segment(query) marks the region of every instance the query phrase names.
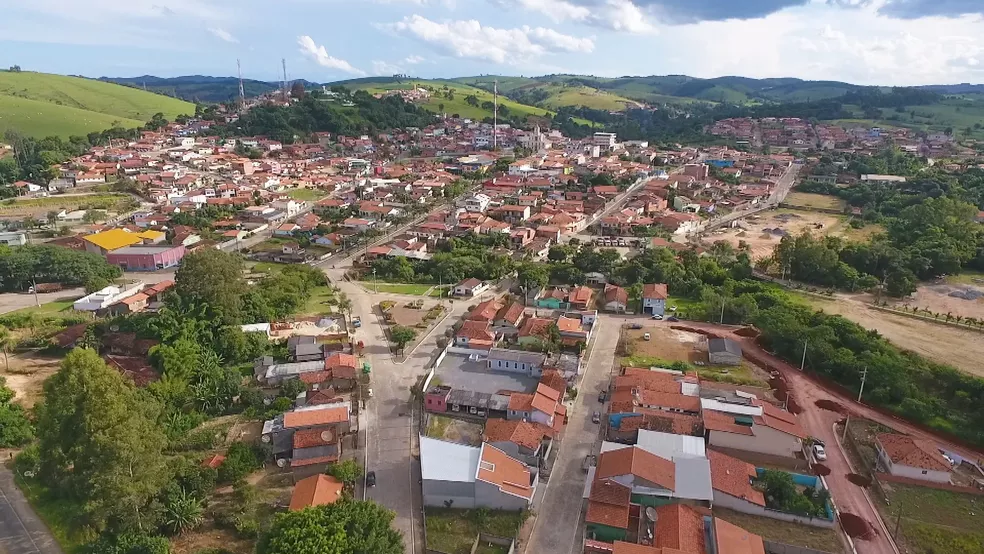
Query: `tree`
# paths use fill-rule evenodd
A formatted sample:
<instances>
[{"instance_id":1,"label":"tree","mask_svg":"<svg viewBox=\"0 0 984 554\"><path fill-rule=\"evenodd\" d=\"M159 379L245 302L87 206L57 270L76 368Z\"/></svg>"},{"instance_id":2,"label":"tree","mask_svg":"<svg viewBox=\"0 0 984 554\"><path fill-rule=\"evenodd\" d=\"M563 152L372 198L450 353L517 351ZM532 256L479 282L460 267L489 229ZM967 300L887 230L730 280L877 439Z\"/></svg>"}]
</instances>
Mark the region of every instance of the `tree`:
<instances>
[{"instance_id":1,"label":"tree","mask_svg":"<svg viewBox=\"0 0 984 554\"><path fill-rule=\"evenodd\" d=\"M363 467L356 461L352 459L349 459L334 463L328 468L327 473L347 485L352 487L364 473Z\"/></svg>"},{"instance_id":2,"label":"tree","mask_svg":"<svg viewBox=\"0 0 984 554\"><path fill-rule=\"evenodd\" d=\"M84 285L84 289L87 294L90 294L98 291L108 286L109 286L110 282L102 276L93 276L86 280Z\"/></svg>"},{"instance_id":3,"label":"tree","mask_svg":"<svg viewBox=\"0 0 984 554\"><path fill-rule=\"evenodd\" d=\"M35 408L39 443L41 476L52 488L80 502L83 517L94 529L101 530L111 521L120 529L143 529L153 516L145 506L157 494L166 478L162 453L166 440L156 421L160 407L152 397L138 393L118 372L108 367L95 351L76 348L65 357L58 372L45 382L45 401Z\"/></svg>"},{"instance_id":4,"label":"tree","mask_svg":"<svg viewBox=\"0 0 984 554\"><path fill-rule=\"evenodd\" d=\"M5 386L5 378L0 375L0 448L20 447L30 442L34 435L34 431L27 414L23 407L13 403L15 393Z\"/></svg>"},{"instance_id":5,"label":"tree","mask_svg":"<svg viewBox=\"0 0 984 554\"><path fill-rule=\"evenodd\" d=\"M119 534L105 533L98 540L82 548L82 554L171 554L170 542L164 537L152 535L127 533Z\"/></svg>"},{"instance_id":6,"label":"tree","mask_svg":"<svg viewBox=\"0 0 984 554\"><path fill-rule=\"evenodd\" d=\"M547 268L544 264L526 263L519 267L517 274L520 285L526 289L535 288L542 288L546 286L549 280L549 273Z\"/></svg>"},{"instance_id":7,"label":"tree","mask_svg":"<svg viewBox=\"0 0 984 554\"><path fill-rule=\"evenodd\" d=\"M187 493L185 489L181 488L174 493L167 495L163 504L164 511L163 520L164 527L172 534L181 534L198 526L204 521L204 510L200 499Z\"/></svg>"},{"instance_id":8,"label":"tree","mask_svg":"<svg viewBox=\"0 0 984 554\"><path fill-rule=\"evenodd\" d=\"M401 554L405 552L401 534L391 527L394 513L372 502L343 500L327 505L313 507L299 511L277 514L270 530L261 540L257 547L258 554Z\"/></svg>"},{"instance_id":9,"label":"tree","mask_svg":"<svg viewBox=\"0 0 984 554\"><path fill-rule=\"evenodd\" d=\"M352 300L343 292L339 292L336 298L336 303L340 311L346 315L350 320L353 305Z\"/></svg>"},{"instance_id":10,"label":"tree","mask_svg":"<svg viewBox=\"0 0 984 554\"><path fill-rule=\"evenodd\" d=\"M16 341L9 329L1 325L0 326L0 351L2 351L4 357L5 369L9 374L9 363L8 354L11 349L16 345Z\"/></svg>"},{"instance_id":11,"label":"tree","mask_svg":"<svg viewBox=\"0 0 984 554\"><path fill-rule=\"evenodd\" d=\"M392 342L394 342L397 346L398 351L402 351L406 345L414 340L416 336L416 331L410 327L395 325L390 332Z\"/></svg>"},{"instance_id":12,"label":"tree","mask_svg":"<svg viewBox=\"0 0 984 554\"><path fill-rule=\"evenodd\" d=\"M226 454L226 458L219 467L218 472L218 481L221 483L233 483L243 478L250 473L262 467L262 460L251 446L243 442L236 442L231 445Z\"/></svg>"},{"instance_id":13,"label":"tree","mask_svg":"<svg viewBox=\"0 0 984 554\"><path fill-rule=\"evenodd\" d=\"M175 276L175 290L183 305L201 305L205 306L211 319L230 325L237 325L241 322L243 298L247 290L243 274L244 265L241 258L234 254L209 249L192 253L185 256Z\"/></svg>"},{"instance_id":14,"label":"tree","mask_svg":"<svg viewBox=\"0 0 984 554\"><path fill-rule=\"evenodd\" d=\"M476 95L467 95L464 100L467 104L471 106L476 107L479 105L479 101Z\"/></svg>"},{"instance_id":15,"label":"tree","mask_svg":"<svg viewBox=\"0 0 984 554\"><path fill-rule=\"evenodd\" d=\"M290 97L298 99L303 99L306 95L306 91L304 85L301 81L295 81L292 85L290 91Z\"/></svg>"}]
</instances>

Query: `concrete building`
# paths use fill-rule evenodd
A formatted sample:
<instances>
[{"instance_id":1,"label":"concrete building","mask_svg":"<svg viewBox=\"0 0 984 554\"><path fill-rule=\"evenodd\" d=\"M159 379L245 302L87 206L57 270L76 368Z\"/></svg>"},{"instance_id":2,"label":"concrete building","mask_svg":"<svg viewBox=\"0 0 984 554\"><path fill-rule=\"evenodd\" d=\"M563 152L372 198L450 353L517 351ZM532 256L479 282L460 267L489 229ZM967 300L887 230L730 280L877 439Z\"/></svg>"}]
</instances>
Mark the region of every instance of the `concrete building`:
<instances>
[{"instance_id":1,"label":"concrete building","mask_svg":"<svg viewBox=\"0 0 984 554\"><path fill-rule=\"evenodd\" d=\"M742 351L740 345L729 339L712 338L708 340L708 356L710 364L719 365L728 365L735 366L740 365L742 358Z\"/></svg>"},{"instance_id":2,"label":"concrete building","mask_svg":"<svg viewBox=\"0 0 984 554\"><path fill-rule=\"evenodd\" d=\"M602 150L610 150L615 147L617 140L617 136L615 133L601 132L595 132L592 139L592 144Z\"/></svg>"},{"instance_id":3,"label":"concrete building","mask_svg":"<svg viewBox=\"0 0 984 554\"><path fill-rule=\"evenodd\" d=\"M4 244L8 246L24 246L27 242L26 234L22 232L0 232L0 244Z\"/></svg>"},{"instance_id":4,"label":"concrete building","mask_svg":"<svg viewBox=\"0 0 984 554\"><path fill-rule=\"evenodd\" d=\"M643 288L642 310L644 314L651 315L664 315L668 296L668 289L666 284L658 283L660 284L645 284Z\"/></svg>"},{"instance_id":5,"label":"concrete building","mask_svg":"<svg viewBox=\"0 0 984 554\"><path fill-rule=\"evenodd\" d=\"M131 246L119 248L106 253L106 259L108 263L119 266L125 271L156 271L178 266L187 251L184 245L175 246Z\"/></svg>"},{"instance_id":6,"label":"concrete building","mask_svg":"<svg viewBox=\"0 0 984 554\"><path fill-rule=\"evenodd\" d=\"M544 363L546 359L545 355L541 353L529 352L496 348L491 348L487 362L489 370L517 373L523 373L533 377L539 377L542 373Z\"/></svg>"},{"instance_id":7,"label":"concrete building","mask_svg":"<svg viewBox=\"0 0 984 554\"><path fill-rule=\"evenodd\" d=\"M528 508L538 482L538 473L488 443L475 447L420 436L420 453L423 501L425 506L461 508L485 508L517 511Z\"/></svg>"},{"instance_id":8,"label":"concrete building","mask_svg":"<svg viewBox=\"0 0 984 554\"><path fill-rule=\"evenodd\" d=\"M737 450L793 458L802 452L802 442L807 436L795 415L756 399L749 399L748 403L725 402L712 398L701 398L702 413L708 445Z\"/></svg>"},{"instance_id":9,"label":"concrete building","mask_svg":"<svg viewBox=\"0 0 984 554\"><path fill-rule=\"evenodd\" d=\"M929 441L917 439L905 435L890 433L883 433L876 437L879 464L891 475L940 483L950 483L952 467L936 446Z\"/></svg>"},{"instance_id":10,"label":"concrete building","mask_svg":"<svg viewBox=\"0 0 984 554\"><path fill-rule=\"evenodd\" d=\"M84 311L95 312L109 307L129 297L140 293L144 287L144 283L139 283L128 289L122 289L116 286L109 286L81 298L74 302L73 307L76 311Z\"/></svg>"}]
</instances>

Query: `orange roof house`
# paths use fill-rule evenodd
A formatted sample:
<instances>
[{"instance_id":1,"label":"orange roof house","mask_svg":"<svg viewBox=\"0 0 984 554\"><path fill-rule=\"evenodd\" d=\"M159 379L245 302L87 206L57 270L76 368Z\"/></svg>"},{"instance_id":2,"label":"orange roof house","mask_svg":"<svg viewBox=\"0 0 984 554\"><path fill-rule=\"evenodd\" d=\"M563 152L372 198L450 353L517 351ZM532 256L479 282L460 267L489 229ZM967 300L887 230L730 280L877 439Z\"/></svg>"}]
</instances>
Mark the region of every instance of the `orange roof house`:
<instances>
[{"instance_id":1,"label":"orange roof house","mask_svg":"<svg viewBox=\"0 0 984 554\"><path fill-rule=\"evenodd\" d=\"M310 507L330 504L341 498L344 486L342 482L329 475L319 474L303 479L296 484L292 495L289 507L290 511L298 511Z\"/></svg>"}]
</instances>

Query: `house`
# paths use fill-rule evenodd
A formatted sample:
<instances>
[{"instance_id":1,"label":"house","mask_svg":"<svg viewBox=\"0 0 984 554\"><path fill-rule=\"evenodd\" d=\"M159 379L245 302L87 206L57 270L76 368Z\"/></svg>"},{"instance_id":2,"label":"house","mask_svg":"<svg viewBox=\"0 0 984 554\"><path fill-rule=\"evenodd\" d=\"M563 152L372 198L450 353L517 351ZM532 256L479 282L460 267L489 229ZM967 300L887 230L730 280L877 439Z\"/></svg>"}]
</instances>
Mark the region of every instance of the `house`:
<instances>
[{"instance_id":1,"label":"house","mask_svg":"<svg viewBox=\"0 0 984 554\"><path fill-rule=\"evenodd\" d=\"M644 314L653 315L665 315L666 301L668 297L668 289L666 284L658 283L660 284L645 284L643 288L643 305L642 310Z\"/></svg>"},{"instance_id":2,"label":"house","mask_svg":"<svg viewBox=\"0 0 984 554\"><path fill-rule=\"evenodd\" d=\"M261 442L271 445L272 453L279 467L289 467L296 478L323 473L327 465L338 460L342 452L342 436L349 433L351 429L349 404L346 400L332 403L303 406L277 416L273 419L265 421L261 433Z\"/></svg>"},{"instance_id":3,"label":"house","mask_svg":"<svg viewBox=\"0 0 984 554\"><path fill-rule=\"evenodd\" d=\"M511 337L515 337L519 332L521 323L525 315L524 306L517 302L514 302L501 308L496 315L493 324L496 333Z\"/></svg>"},{"instance_id":4,"label":"house","mask_svg":"<svg viewBox=\"0 0 984 554\"><path fill-rule=\"evenodd\" d=\"M186 253L185 245L176 245L174 246L128 246L112 250L105 254L107 263L118 266L125 271L156 271L178 266Z\"/></svg>"},{"instance_id":5,"label":"house","mask_svg":"<svg viewBox=\"0 0 984 554\"><path fill-rule=\"evenodd\" d=\"M555 320L550 318L527 317L523 323L517 336L517 342L519 345L526 346L538 344L550 340L550 327L555 324Z\"/></svg>"},{"instance_id":6,"label":"house","mask_svg":"<svg viewBox=\"0 0 984 554\"><path fill-rule=\"evenodd\" d=\"M740 346L734 341L729 339L711 338L708 341L708 354L709 362L713 365L726 365L735 366L740 365L742 358L742 351Z\"/></svg>"},{"instance_id":7,"label":"house","mask_svg":"<svg viewBox=\"0 0 984 554\"><path fill-rule=\"evenodd\" d=\"M460 328L455 335L454 344L457 347L483 350L488 351L495 343L495 333L492 332L489 321L471 320L467 320L462 323Z\"/></svg>"},{"instance_id":8,"label":"house","mask_svg":"<svg viewBox=\"0 0 984 554\"><path fill-rule=\"evenodd\" d=\"M507 419L530 421L547 426L559 432L566 423L566 408L563 403L564 391L558 391L540 382L534 394L516 393L510 394L507 415Z\"/></svg>"},{"instance_id":9,"label":"house","mask_svg":"<svg viewBox=\"0 0 984 554\"><path fill-rule=\"evenodd\" d=\"M301 479L294 487L289 506L289 511L298 511L310 507L330 504L342 498L342 493L344 486L342 482L329 475L320 474Z\"/></svg>"},{"instance_id":10,"label":"house","mask_svg":"<svg viewBox=\"0 0 984 554\"><path fill-rule=\"evenodd\" d=\"M605 311L617 313L623 313L627 310L628 302L628 293L624 288L614 285L606 285L604 291L604 307Z\"/></svg>"},{"instance_id":11,"label":"house","mask_svg":"<svg viewBox=\"0 0 984 554\"><path fill-rule=\"evenodd\" d=\"M708 445L738 450L791 458L802 455L802 442L807 436L805 430L800 426L797 416L769 404L756 399L743 403L735 403L714 398L701 398L703 422Z\"/></svg>"},{"instance_id":12,"label":"house","mask_svg":"<svg viewBox=\"0 0 984 554\"><path fill-rule=\"evenodd\" d=\"M593 474L589 473L589 477L595 484L600 480L611 480L631 488L632 502L644 506L656 506L670 502L681 502L699 506L709 506L713 498L709 461L704 457L693 455L673 454L672 459L665 457L673 452L669 450L656 454L641 446L632 446L604 441ZM695 437L680 436L686 439L699 440Z\"/></svg>"},{"instance_id":13,"label":"house","mask_svg":"<svg viewBox=\"0 0 984 554\"><path fill-rule=\"evenodd\" d=\"M453 296L472 297L480 295L489 289L491 285L476 278L469 278L460 282L453 287Z\"/></svg>"},{"instance_id":14,"label":"house","mask_svg":"<svg viewBox=\"0 0 984 554\"><path fill-rule=\"evenodd\" d=\"M487 322L491 324L496 318L503 307L497 300L493 299L478 303L465 317L466 320Z\"/></svg>"},{"instance_id":15,"label":"house","mask_svg":"<svg viewBox=\"0 0 984 554\"><path fill-rule=\"evenodd\" d=\"M752 486L752 482L757 476L756 468L751 464L714 450L707 450L707 457L710 464L714 506L727 508L743 513L762 514L765 508L765 499L763 493Z\"/></svg>"},{"instance_id":16,"label":"house","mask_svg":"<svg viewBox=\"0 0 984 554\"><path fill-rule=\"evenodd\" d=\"M489 353L487 364L489 369L495 371L501 371L515 373L523 373L533 377L539 377L542 373L543 367L546 357L543 353L528 352L515 350L510 350L499 348L492 348Z\"/></svg>"},{"instance_id":17,"label":"house","mask_svg":"<svg viewBox=\"0 0 984 554\"><path fill-rule=\"evenodd\" d=\"M0 243L9 246L22 246L28 243L27 242L26 233L20 232L0 232Z\"/></svg>"},{"instance_id":18,"label":"house","mask_svg":"<svg viewBox=\"0 0 984 554\"><path fill-rule=\"evenodd\" d=\"M586 310L590 308L592 300L594 296L594 291L590 288L586 286L578 286L571 290L569 295L568 302L573 309Z\"/></svg>"},{"instance_id":19,"label":"house","mask_svg":"<svg viewBox=\"0 0 984 554\"><path fill-rule=\"evenodd\" d=\"M918 439L905 435L890 433L883 433L876 436L877 455L879 463L889 474L903 477L940 483L950 483L952 467L936 446L928 440Z\"/></svg>"},{"instance_id":20,"label":"house","mask_svg":"<svg viewBox=\"0 0 984 554\"><path fill-rule=\"evenodd\" d=\"M339 352L335 352L325 358L324 363L324 370L331 372L331 386L338 390L350 390L354 389L357 382L358 374L358 359L353 355Z\"/></svg>"},{"instance_id":21,"label":"house","mask_svg":"<svg viewBox=\"0 0 984 554\"><path fill-rule=\"evenodd\" d=\"M562 309L567 309L571 305L567 302L568 294L568 290L561 287L551 287L536 300L536 306L553 310Z\"/></svg>"},{"instance_id":22,"label":"house","mask_svg":"<svg viewBox=\"0 0 984 554\"><path fill-rule=\"evenodd\" d=\"M540 460L544 459L548 456L551 449L553 430L547 426L527 421L490 418L486 422L483 434L483 441L488 443L515 459L519 460L530 466L539 467Z\"/></svg>"},{"instance_id":23,"label":"house","mask_svg":"<svg viewBox=\"0 0 984 554\"><path fill-rule=\"evenodd\" d=\"M518 511L529 507L538 481L538 472L530 470L525 464L509 456L501 450L487 443L476 447L421 436L419 442L423 500L425 506L464 508L484 508Z\"/></svg>"}]
</instances>

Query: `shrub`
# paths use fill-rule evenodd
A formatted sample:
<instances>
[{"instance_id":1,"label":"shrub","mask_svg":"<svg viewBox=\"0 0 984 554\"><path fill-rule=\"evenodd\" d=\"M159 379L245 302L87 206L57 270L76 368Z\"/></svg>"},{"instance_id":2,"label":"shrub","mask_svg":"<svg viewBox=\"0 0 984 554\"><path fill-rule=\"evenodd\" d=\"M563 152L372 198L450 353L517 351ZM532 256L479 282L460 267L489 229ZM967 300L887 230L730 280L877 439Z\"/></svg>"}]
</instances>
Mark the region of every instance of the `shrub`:
<instances>
[{"instance_id":1,"label":"shrub","mask_svg":"<svg viewBox=\"0 0 984 554\"><path fill-rule=\"evenodd\" d=\"M231 445L224 460L218 469L218 482L223 483L232 483L240 480L250 473L262 467L262 459L258 454L257 450L246 443L240 442L236 442Z\"/></svg>"}]
</instances>

